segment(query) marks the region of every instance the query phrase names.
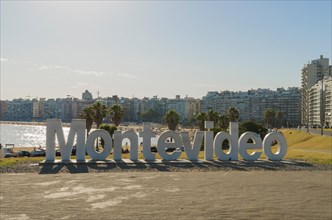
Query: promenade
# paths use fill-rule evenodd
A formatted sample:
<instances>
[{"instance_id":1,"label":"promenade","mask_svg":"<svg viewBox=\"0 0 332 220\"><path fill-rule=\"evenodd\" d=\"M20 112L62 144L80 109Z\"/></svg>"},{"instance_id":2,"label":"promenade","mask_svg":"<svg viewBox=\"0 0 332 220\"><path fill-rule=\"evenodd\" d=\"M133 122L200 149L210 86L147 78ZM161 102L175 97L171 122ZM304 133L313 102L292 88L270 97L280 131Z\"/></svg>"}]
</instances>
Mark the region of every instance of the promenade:
<instances>
[{"instance_id":1,"label":"promenade","mask_svg":"<svg viewBox=\"0 0 332 220\"><path fill-rule=\"evenodd\" d=\"M199 172L119 172L70 174L68 173L48 174L26 173L22 174L7 174L1 173L0 192L0 219L140 219L331 219L332 180L331 171L241 171Z\"/></svg>"}]
</instances>

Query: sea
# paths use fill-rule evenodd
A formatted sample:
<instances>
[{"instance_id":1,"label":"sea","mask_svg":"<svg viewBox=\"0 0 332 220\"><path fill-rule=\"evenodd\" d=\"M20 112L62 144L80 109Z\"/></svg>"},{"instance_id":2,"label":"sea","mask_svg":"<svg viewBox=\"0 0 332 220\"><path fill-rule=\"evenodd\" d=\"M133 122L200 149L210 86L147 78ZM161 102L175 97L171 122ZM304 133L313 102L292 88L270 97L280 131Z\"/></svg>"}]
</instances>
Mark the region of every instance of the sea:
<instances>
[{"instance_id":1,"label":"sea","mask_svg":"<svg viewBox=\"0 0 332 220\"><path fill-rule=\"evenodd\" d=\"M45 147L46 145L46 125L39 125L5 124L0 124L0 143L4 146L7 144L14 144L15 147L40 147L38 146ZM63 127L64 135L66 141L67 139L70 128L68 127ZM157 138L151 138L151 145L154 146L157 144ZM127 144L127 142L129 147L130 145L129 139L123 139L123 146ZM139 138L139 143L142 143L142 138ZM57 139L56 142L57 145Z\"/></svg>"}]
</instances>

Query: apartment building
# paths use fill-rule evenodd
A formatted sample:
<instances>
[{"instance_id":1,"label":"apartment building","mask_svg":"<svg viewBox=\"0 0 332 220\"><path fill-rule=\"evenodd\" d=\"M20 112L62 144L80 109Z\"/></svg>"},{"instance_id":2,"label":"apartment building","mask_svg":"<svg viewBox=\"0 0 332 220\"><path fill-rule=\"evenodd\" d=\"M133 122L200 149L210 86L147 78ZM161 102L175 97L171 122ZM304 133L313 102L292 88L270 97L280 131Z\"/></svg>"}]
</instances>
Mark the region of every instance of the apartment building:
<instances>
[{"instance_id":1,"label":"apartment building","mask_svg":"<svg viewBox=\"0 0 332 220\"><path fill-rule=\"evenodd\" d=\"M321 54L320 59L313 60L309 63L304 66L301 71L301 124L311 126L320 126L326 122L330 124L331 117L330 115L331 109L330 105L331 101L331 97L329 92L330 86L330 79L332 76L332 67L329 63L329 58L324 58Z\"/></svg>"},{"instance_id":2,"label":"apartment building","mask_svg":"<svg viewBox=\"0 0 332 220\"><path fill-rule=\"evenodd\" d=\"M300 99L301 97L299 88L294 87L286 89L280 88L275 91L268 89L264 89L250 90L246 92L232 92L228 91L216 92L208 92L207 95L202 98L201 105L201 111L205 112L211 109L221 114L225 114L228 108L232 107L238 109L240 116L239 120L242 121L251 120L259 122L264 122L264 114L265 110L270 108L283 113L283 120L282 125L294 127L300 125Z\"/></svg>"},{"instance_id":3,"label":"apartment building","mask_svg":"<svg viewBox=\"0 0 332 220\"><path fill-rule=\"evenodd\" d=\"M325 124L331 127L332 125L332 77L328 77L325 81Z\"/></svg>"}]
</instances>

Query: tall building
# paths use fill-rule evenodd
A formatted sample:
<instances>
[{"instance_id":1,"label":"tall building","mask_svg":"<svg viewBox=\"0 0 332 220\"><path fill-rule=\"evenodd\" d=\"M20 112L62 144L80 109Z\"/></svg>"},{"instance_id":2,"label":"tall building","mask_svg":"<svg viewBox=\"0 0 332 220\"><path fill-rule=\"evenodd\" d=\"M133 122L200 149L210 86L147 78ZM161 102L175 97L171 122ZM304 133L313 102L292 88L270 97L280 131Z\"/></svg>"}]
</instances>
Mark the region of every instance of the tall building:
<instances>
[{"instance_id":1,"label":"tall building","mask_svg":"<svg viewBox=\"0 0 332 220\"><path fill-rule=\"evenodd\" d=\"M87 90L86 89L84 93L82 93L82 100L86 100L89 101L93 99L92 94Z\"/></svg>"},{"instance_id":2,"label":"tall building","mask_svg":"<svg viewBox=\"0 0 332 220\"><path fill-rule=\"evenodd\" d=\"M42 104L40 100L34 100L33 105L33 118L39 120L41 119L42 115Z\"/></svg>"},{"instance_id":3,"label":"tall building","mask_svg":"<svg viewBox=\"0 0 332 220\"><path fill-rule=\"evenodd\" d=\"M332 125L332 77L328 77L326 81L325 82L325 124L331 127Z\"/></svg>"},{"instance_id":4,"label":"tall building","mask_svg":"<svg viewBox=\"0 0 332 220\"><path fill-rule=\"evenodd\" d=\"M5 113L6 117L5 116L4 120L14 121L12 120L21 121L31 121L33 117L33 102L32 100L20 99L15 99L6 103L8 104L6 115Z\"/></svg>"},{"instance_id":5,"label":"tall building","mask_svg":"<svg viewBox=\"0 0 332 220\"><path fill-rule=\"evenodd\" d=\"M330 103L328 91L330 87L329 88L329 83L323 83L325 82L329 82L329 78L332 77L332 67L329 63L329 58L324 58L321 54L320 59L313 60L308 64L304 65L301 71L301 124L309 126L321 126L322 123L324 123L326 116L330 121L330 117L325 115L329 113L329 107L324 103Z\"/></svg>"},{"instance_id":6,"label":"tall building","mask_svg":"<svg viewBox=\"0 0 332 220\"><path fill-rule=\"evenodd\" d=\"M5 120L7 115L8 109L8 101L0 101L0 120Z\"/></svg>"},{"instance_id":7,"label":"tall building","mask_svg":"<svg viewBox=\"0 0 332 220\"><path fill-rule=\"evenodd\" d=\"M239 120L244 121L251 120L262 123L264 120L264 114L265 110L270 108L283 113L283 117L281 125L295 127L300 124L300 90L297 88L289 88L287 89L280 88L275 91L268 89L264 89L250 90L246 92L237 92L223 91L219 93L217 92L209 92L206 96L202 98L201 105L201 111L205 112L211 109L221 114L225 114L228 108L232 107L238 109L240 116Z\"/></svg>"}]
</instances>

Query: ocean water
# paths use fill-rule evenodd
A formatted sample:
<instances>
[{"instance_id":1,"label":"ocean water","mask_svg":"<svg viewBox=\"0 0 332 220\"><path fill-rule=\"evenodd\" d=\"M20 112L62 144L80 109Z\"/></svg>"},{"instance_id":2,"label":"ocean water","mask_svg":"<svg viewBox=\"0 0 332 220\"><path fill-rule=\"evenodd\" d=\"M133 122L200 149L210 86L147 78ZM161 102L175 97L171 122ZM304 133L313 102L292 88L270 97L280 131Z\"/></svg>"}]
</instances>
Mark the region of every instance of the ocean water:
<instances>
[{"instance_id":1,"label":"ocean water","mask_svg":"<svg viewBox=\"0 0 332 220\"><path fill-rule=\"evenodd\" d=\"M6 143L7 144L13 144L18 147L36 147L40 146L45 147L46 143L46 126L27 125L9 124L1 124L0 131L0 142L4 147ZM67 127L63 127L65 138L67 138L69 132L69 128Z\"/></svg>"},{"instance_id":2,"label":"ocean water","mask_svg":"<svg viewBox=\"0 0 332 220\"><path fill-rule=\"evenodd\" d=\"M4 147L6 143L7 144L13 144L17 147L40 147L38 146L46 147L46 126L36 125L29 125L7 124L0 124L0 142ZM70 127L63 127L64 135L66 141L68 136L69 131ZM157 145L157 138L151 138L151 145ZM128 139L124 139L122 145L126 145L127 141L130 146ZM142 138L139 138L139 143L142 143ZM57 145L57 139L56 142Z\"/></svg>"}]
</instances>

